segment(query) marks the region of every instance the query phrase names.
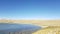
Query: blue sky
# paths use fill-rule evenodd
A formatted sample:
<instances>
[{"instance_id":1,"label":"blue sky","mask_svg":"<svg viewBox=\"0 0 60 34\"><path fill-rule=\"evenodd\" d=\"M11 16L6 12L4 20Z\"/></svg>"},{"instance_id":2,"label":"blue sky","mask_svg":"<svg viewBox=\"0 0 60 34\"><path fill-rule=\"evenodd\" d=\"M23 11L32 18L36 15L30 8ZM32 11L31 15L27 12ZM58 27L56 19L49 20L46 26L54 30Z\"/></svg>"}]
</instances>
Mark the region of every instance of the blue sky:
<instances>
[{"instance_id":1,"label":"blue sky","mask_svg":"<svg viewBox=\"0 0 60 34\"><path fill-rule=\"evenodd\" d=\"M0 18L4 18L15 19L60 19L60 0L0 0Z\"/></svg>"}]
</instances>

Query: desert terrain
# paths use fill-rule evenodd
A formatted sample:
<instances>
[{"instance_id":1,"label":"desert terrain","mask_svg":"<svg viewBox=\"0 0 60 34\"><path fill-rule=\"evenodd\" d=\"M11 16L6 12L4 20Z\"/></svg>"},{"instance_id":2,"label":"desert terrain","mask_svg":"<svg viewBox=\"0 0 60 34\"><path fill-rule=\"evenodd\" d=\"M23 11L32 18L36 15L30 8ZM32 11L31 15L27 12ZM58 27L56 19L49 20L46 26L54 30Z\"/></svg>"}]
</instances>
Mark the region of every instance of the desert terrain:
<instances>
[{"instance_id":1,"label":"desert terrain","mask_svg":"<svg viewBox=\"0 0 60 34\"><path fill-rule=\"evenodd\" d=\"M25 24L32 24L42 26L60 26L60 20L12 20L0 19L0 23L14 23Z\"/></svg>"},{"instance_id":2,"label":"desert terrain","mask_svg":"<svg viewBox=\"0 0 60 34\"><path fill-rule=\"evenodd\" d=\"M32 34L42 34L40 33L44 34L46 32L51 31L57 30L57 34L58 34L58 29L60 32L60 20L10 20L2 19L1 18L0 23L10 23L23 24L31 24L41 26L43 27L43 29L38 31ZM42 33L43 31L44 33ZM55 33L56 33L56 32L55 31Z\"/></svg>"}]
</instances>

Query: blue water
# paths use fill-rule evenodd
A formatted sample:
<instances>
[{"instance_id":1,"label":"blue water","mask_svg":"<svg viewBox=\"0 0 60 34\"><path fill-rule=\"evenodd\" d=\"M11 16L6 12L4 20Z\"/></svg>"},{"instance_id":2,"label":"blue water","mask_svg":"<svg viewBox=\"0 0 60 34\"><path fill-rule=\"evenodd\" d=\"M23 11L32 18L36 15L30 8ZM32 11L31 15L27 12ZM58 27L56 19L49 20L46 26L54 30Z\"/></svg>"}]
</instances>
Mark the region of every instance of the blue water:
<instances>
[{"instance_id":1,"label":"blue water","mask_svg":"<svg viewBox=\"0 0 60 34\"><path fill-rule=\"evenodd\" d=\"M30 30L31 31L32 29L33 32L39 30L37 29L42 29L40 28L42 27L29 24L12 24L4 23L0 23L0 31L11 32L15 32L25 30ZM0 32L1 34L5 34L1 32Z\"/></svg>"}]
</instances>

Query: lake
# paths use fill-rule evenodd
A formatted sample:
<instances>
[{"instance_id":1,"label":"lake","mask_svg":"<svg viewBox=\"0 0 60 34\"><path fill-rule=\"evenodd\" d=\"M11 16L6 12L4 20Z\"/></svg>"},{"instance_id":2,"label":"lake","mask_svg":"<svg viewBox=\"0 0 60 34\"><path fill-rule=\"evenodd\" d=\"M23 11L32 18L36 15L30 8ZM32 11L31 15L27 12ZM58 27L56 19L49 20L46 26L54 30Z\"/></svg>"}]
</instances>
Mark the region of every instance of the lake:
<instances>
[{"instance_id":1,"label":"lake","mask_svg":"<svg viewBox=\"0 0 60 34\"><path fill-rule=\"evenodd\" d=\"M33 25L32 24L9 24L9 23L0 23L0 34L6 34L7 33L9 34L8 32L10 32L10 33L13 32L14 34L15 32L20 32L21 33L21 32L23 33L24 31L27 34L27 33L29 34L29 33L32 34L34 32L42 28L42 27L39 26ZM28 33L28 32L30 32Z\"/></svg>"}]
</instances>

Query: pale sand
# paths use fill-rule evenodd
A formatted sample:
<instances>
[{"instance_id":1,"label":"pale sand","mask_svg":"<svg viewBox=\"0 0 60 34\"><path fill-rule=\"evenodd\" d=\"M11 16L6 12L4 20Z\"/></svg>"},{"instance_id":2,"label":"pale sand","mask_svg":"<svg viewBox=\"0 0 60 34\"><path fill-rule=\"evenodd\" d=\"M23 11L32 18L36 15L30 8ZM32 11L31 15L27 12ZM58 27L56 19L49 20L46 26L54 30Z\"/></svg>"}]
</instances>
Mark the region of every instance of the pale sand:
<instances>
[{"instance_id":1,"label":"pale sand","mask_svg":"<svg viewBox=\"0 0 60 34\"><path fill-rule=\"evenodd\" d=\"M60 20L0 20L0 23L13 23L24 24L32 24L42 26L60 26Z\"/></svg>"},{"instance_id":2,"label":"pale sand","mask_svg":"<svg viewBox=\"0 0 60 34\"><path fill-rule=\"evenodd\" d=\"M60 26L60 20L0 20L0 23L11 23L22 24L31 24L41 26L44 28L46 28L47 30L44 31L40 30L32 34L38 34L40 31L42 33L43 31L43 34L49 30L51 30L50 27L48 29L45 27L52 26ZM60 27L57 29L59 30L60 28ZM43 30L44 30L44 29L43 28Z\"/></svg>"}]
</instances>

